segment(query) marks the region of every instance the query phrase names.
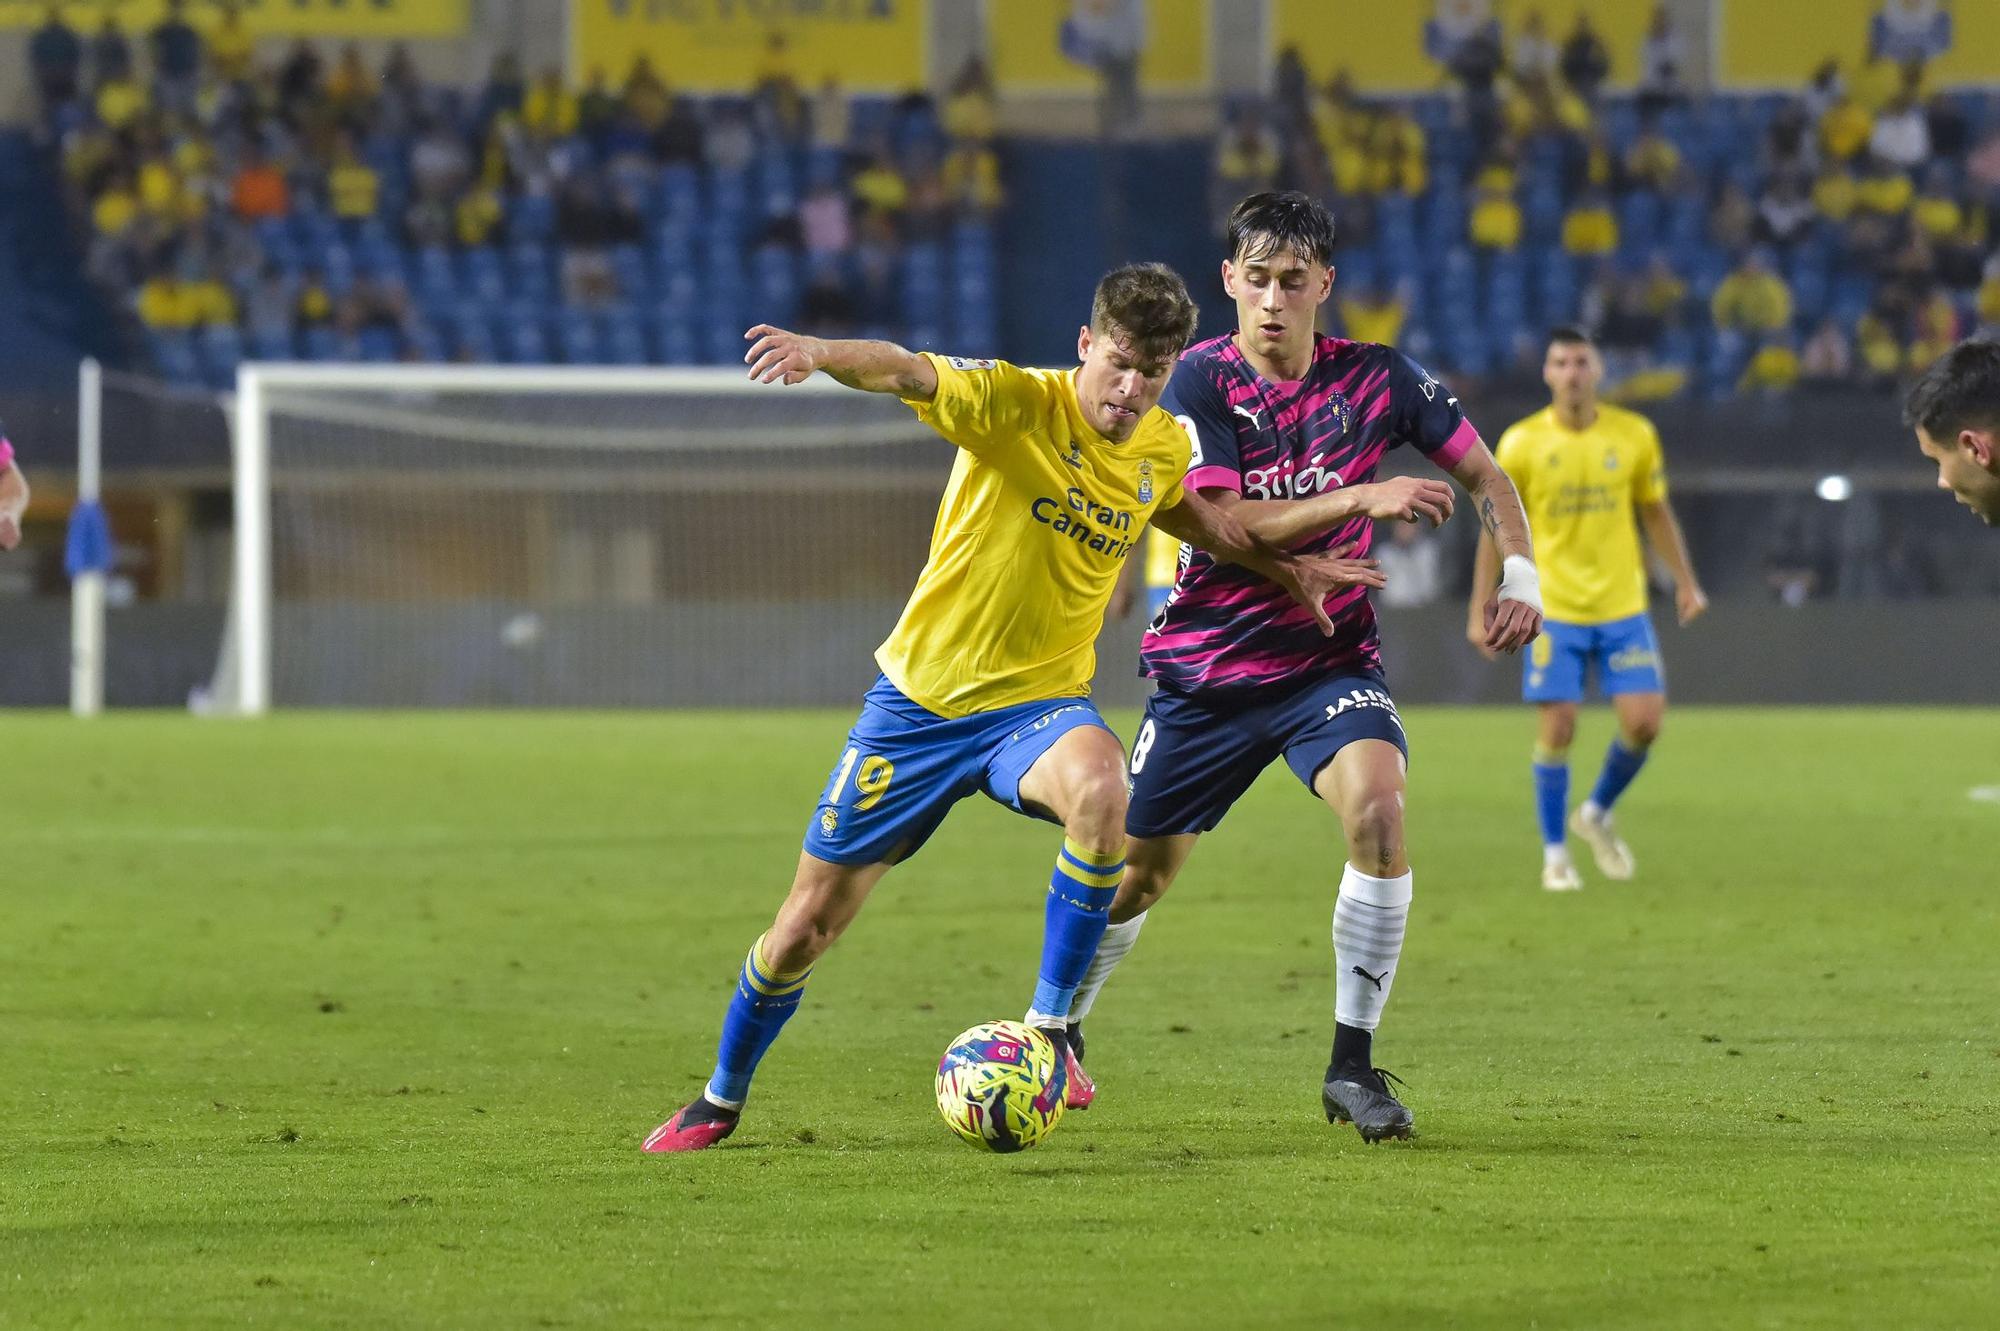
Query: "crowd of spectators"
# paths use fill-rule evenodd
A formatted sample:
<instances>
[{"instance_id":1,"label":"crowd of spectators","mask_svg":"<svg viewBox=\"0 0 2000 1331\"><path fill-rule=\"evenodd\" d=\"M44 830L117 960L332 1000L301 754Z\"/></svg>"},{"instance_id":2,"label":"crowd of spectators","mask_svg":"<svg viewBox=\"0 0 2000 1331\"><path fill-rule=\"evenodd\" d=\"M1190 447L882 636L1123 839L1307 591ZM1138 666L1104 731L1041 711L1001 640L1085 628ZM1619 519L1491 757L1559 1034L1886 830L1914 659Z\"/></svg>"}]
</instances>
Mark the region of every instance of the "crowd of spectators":
<instances>
[{"instance_id":1,"label":"crowd of spectators","mask_svg":"<svg viewBox=\"0 0 2000 1331\"><path fill-rule=\"evenodd\" d=\"M1483 4L1442 5L1426 36L1445 94L1398 100L1361 97L1343 72L1316 83L1300 51L1282 53L1269 99L1235 107L1219 142L1213 172L1216 212L1248 190L1283 184L1311 191L1333 206L1344 235L1333 320L1352 336L1411 343L1461 375L1528 370L1539 361L1541 328L1578 319L1598 330L1621 394L1642 400L1686 391L1784 393L1804 381L1864 381L1886 387L1921 369L1960 336L2000 325L2000 260L1991 223L2000 191L2000 109L1990 97L1937 92L1930 64L1950 40L1949 24L1931 0L1890 0L1872 27L1870 58L1857 70L1829 61L1794 95L1698 95L1688 88L1686 42L1661 4L1636 55L1634 90L1607 93L1611 56L1585 11L1561 34L1531 9L1509 39Z\"/></svg>"},{"instance_id":2,"label":"crowd of spectators","mask_svg":"<svg viewBox=\"0 0 2000 1331\"><path fill-rule=\"evenodd\" d=\"M45 124L58 142L67 202L88 230L87 273L161 352L179 358L191 344L217 354L174 371L223 378L241 340L247 352L345 359L693 360L717 358L729 341L709 331L755 299L760 318L792 317L819 331L900 333L951 317L991 320L991 215L1002 201L992 84L979 64L969 63L941 98L857 99L831 79L807 87L783 36L771 36L755 90L745 97L700 99L676 92L642 54L616 78L598 68L577 89L552 68L531 74L502 54L481 86L463 89L427 82L400 46L374 69L352 44L331 57L300 40L275 61L262 60L238 5L223 2L200 29L174 0L150 32L129 35L111 10L94 33L76 32L55 7L31 38L29 61ZM947 308L947 266L973 299Z\"/></svg>"}]
</instances>

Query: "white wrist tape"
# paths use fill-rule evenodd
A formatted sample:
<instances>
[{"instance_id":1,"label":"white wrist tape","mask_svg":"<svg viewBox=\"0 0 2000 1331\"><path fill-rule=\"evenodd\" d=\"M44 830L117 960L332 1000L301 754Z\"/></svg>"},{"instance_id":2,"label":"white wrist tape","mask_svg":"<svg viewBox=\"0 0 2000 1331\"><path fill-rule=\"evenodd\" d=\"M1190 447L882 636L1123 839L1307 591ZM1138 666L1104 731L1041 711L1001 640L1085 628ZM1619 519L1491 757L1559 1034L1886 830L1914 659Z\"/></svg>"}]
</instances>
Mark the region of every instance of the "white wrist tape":
<instances>
[{"instance_id":1,"label":"white wrist tape","mask_svg":"<svg viewBox=\"0 0 2000 1331\"><path fill-rule=\"evenodd\" d=\"M1511 555L1503 559L1502 576L1497 595L1499 599L1521 602L1540 613L1542 609L1539 573L1533 561L1525 556Z\"/></svg>"}]
</instances>

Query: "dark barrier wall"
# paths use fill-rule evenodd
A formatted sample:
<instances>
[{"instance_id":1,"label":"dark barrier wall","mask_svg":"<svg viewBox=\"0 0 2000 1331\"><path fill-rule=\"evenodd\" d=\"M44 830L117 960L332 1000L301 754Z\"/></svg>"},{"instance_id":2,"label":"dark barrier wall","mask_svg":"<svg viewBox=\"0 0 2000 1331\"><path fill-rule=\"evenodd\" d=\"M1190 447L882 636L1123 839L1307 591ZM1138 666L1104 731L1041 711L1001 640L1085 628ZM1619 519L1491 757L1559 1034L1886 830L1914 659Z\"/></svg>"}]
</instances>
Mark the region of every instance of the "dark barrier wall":
<instances>
[{"instance_id":1,"label":"dark barrier wall","mask_svg":"<svg viewBox=\"0 0 2000 1331\"><path fill-rule=\"evenodd\" d=\"M585 609L548 614L529 646L508 640L514 607L404 608L389 620L380 607L287 610L275 653L281 706L852 706L874 675L872 651L893 621L900 604L874 601L792 607L734 604ZM1724 604L1687 631L1662 621L1661 636L1672 694L1680 702L1762 704L1902 703L1992 705L2000 702L2000 606L1989 600L1935 600L1920 602L1830 602L1789 609L1767 604ZM141 606L111 614L107 693L112 706L180 706L211 671L223 624L220 608ZM1518 697L1521 662L1485 663L1465 643L1463 609L1441 605L1386 616L1385 647L1393 692L1403 702L1510 702ZM9 607L0 641L0 704L57 707L67 700L68 608L44 601ZM1101 641L1097 696L1108 706L1133 706L1147 689L1134 673L1140 624L1136 618L1110 627Z\"/></svg>"}]
</instances>

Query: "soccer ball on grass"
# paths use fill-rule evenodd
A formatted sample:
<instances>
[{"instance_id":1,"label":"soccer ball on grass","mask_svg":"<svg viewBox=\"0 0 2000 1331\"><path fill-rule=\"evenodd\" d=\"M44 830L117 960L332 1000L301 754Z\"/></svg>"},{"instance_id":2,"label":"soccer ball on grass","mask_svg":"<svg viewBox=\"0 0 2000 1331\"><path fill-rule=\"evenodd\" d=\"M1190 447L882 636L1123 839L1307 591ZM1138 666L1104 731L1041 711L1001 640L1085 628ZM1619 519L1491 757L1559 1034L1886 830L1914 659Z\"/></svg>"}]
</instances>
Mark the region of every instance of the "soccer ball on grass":
<instances>
[{"instance_id":1,"label":"soccer ball on grass","mask_svg":"<svg viewBox=\"0 0 2000 1331\"><path fill-rule=\"evenodd\" d=\"M1066 1079L1064 1059L1047 1036L1018 1022L1002 1021L976 1025L952 1040L938 1066L935 1087L940 1111L947 1125L967 1143L995 1152L1010 1153L1031 1147L1051 1132L1064 1114Z\"/></svg>"}]
</instances>

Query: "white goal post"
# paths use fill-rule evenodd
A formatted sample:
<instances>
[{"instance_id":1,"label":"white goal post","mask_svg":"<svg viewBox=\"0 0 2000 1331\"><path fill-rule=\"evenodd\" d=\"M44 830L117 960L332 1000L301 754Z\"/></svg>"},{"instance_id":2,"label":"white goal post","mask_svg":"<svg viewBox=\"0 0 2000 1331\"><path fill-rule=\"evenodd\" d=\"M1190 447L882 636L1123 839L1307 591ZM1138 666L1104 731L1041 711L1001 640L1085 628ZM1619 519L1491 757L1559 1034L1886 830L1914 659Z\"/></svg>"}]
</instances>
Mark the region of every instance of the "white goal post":
<instances>
[{"instance_id":1,"label":"white goal post","mask_svg":"<svg viewBox=\"0 0 2000 1331\"><path fill-rule=\"evenodd\" d=\"M190 703L208 714L252 716L287 707L572 707L805 705L851 696L919 566L953 452L892 396L854 392L820 375L795 386L755 384L738 368L245 363L223 405L231 433L228 487L197 507L229 524L229 602L212 678L192 680ZM103 696L103 598L78 587L73 690L79 700Z\"/></svg>"}]
</instances>

